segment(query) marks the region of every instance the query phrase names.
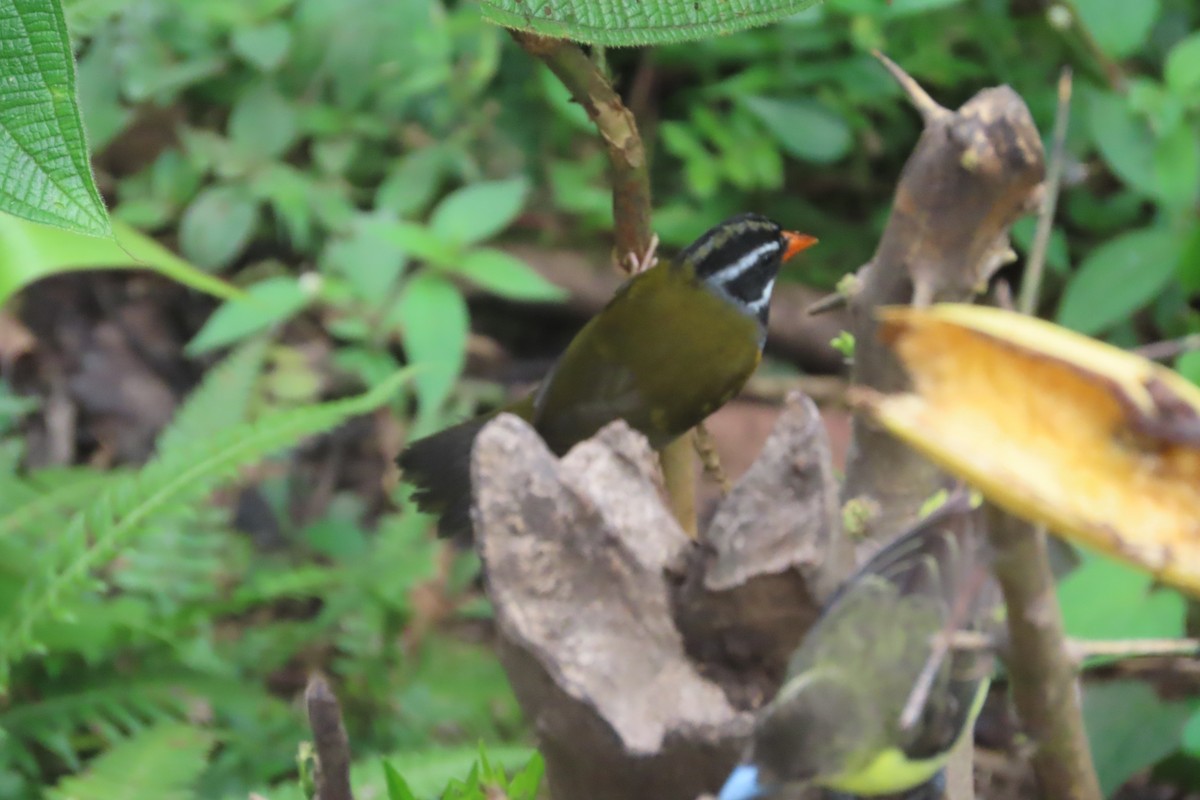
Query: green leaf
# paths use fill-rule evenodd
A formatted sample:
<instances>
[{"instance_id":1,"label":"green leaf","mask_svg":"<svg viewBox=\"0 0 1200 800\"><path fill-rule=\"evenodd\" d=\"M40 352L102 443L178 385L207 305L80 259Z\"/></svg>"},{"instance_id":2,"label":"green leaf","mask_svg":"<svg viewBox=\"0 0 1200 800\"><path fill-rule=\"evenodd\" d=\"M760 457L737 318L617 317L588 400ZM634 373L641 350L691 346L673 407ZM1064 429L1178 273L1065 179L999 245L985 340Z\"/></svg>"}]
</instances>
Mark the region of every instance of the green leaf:
<instances>
[{"instance_id":1,"label":"green leaf","mask_svg":"<svg viewBox=\"0 0 1200 800\"><path fill-rule=\"evenodd\" d=\"M372 217L361 221L361 230L366 234L379 237L410 256L443 266L453 266L461 254L460 249L420 224L377 217Z\"/></svg>"},{"instance_id":2,"label":"green leaf","mask_svg":"<svg viewBox=\"0 0 1200 800\"><path fill-rule=\"evenodd\" d=\"M502 251L491 249L476 249L466 253L461 262L451 270L475 284L495 294L512 299L527 301L553 301L562 299L567 295L564 290L550 282L514 256Z\"/></svg>"},{"instance_id":3,"label":"green leaf","mask_svg":"<svg viewBox=\"0 0 1200 800\"><path fill-rule=\"evenodd\" d=\"M291 33L286 24L275 20L258 27L235 28L231 38L231 50L244 60L265 72L273 71L283 63L291 44Z\"/></svg>"},{"instance_id":4,"label":"green leaf","mask_svg":"<svg viewBox=\"0 0 1200 800\"><path fill-rule=\"evenodd\" d=\"M399 217L412 217L424 209L441 186L448 164L444 150L436 146L429 146L406 154L395 163L378 189L375 200L376 207L394 212Z\"/></svg>"},{"instance_id":5,"label":"green leaf","mask_svg":"<svg viewBox=\"0 0 1200 800\"><path fill-rule=\"evenodd\" d=\"M818 102L806 99L782 99L750 96L742 100L747 109L758 117L786 151L798 158L817 163L829 163L840 159L849 151L852 141L849 127L843 119L827 109Z\"/></svg>"},{"instance_id":6,"label":"green leaf","mask_svg":"<svg viewBox=\"0 0 1200 800\"><path fill-rule=\"evenodd\" d=\"M16 292L36 280L66 271L123 268L149 269L196 289L223 298L236 297L241 293L231 285L198 269L161 246L157 242L119 221L113 221L113 239L103 239L46 226L0 213L0 308Z\"/></svg>"},{"instance_id":7,"label":"green leaf","mask_svg":"<svg viewBox=\"0 0 1200 800\"><path fill-rule=\"evenodd\" d=\"M478 749L470 747L440 747L421 750L407 750L387 757L385 770L380 770L374 762L359 762L352 766L350 775L358 797L385 796L388 770L401 777L416 798L442 797L446 785L453 781L461 782L477 769ZM487 749L489 760L495 765L511 770L517 770L528 764L535 755L528 747L509 745L489 745Z\"/></svg>"},{"instance_id":8,"label":"green leaf","mask_svg":"<svg viewBox=\"0 0 1200 800\"><path fill-rule=\"evenodd\" d=\"M397 770L385 759L380 762L384 771L388 800L418 800L407 783Z\"/></svg>"},{"instance_id":9,"label":"green leaf","mask_svg":"<svg viewBox=\"0 0 1200 800\"><path fill-rule=\"evenodd\" d=\"M80 109L90 147L95 152L101 151L127 126L134 112L124 104L120 96L120 62L116 36L103 36L91 41L84 57L79 60L77 77Z\"/></svg>"},{"instance_id":10,"label":"green leaf","mask_svg":"<svg viewBox=\"0 0 1200 800\"><path fill-rule=\"evenodd\" d=\"M180 246L184 255L201 267L212 269L227 266L244 250L254 232L259 216L258 203L240 188L231 186L213 186L202 191L185 210L180 221Z\"/></svg>"},{"instance_id":11,"label":"green leaf","mask_svg":"<svg viewBox=\"0 0 1200 800\"><path fill-rule=\"evenodd\" d=\"M29 576L8 612L0 618L0 689L7 685L8 671L13 662L30 652L36 643L34 632L88 586L90 571L108 562L132 539L152 528L156 522L184 508L192 507L243 468L280 449L294 445L303 438L333 428L352 416L366 413L389 401L410 374L406 370L357 397L274 413L259 420L225 429L206 439L155 458L135 474L122 477L107 484L86 508L74 515L69 525L57 534L43 564Z\"/></svg>"},{"instance_id":12,"label":"green leaf","mask_svg":"<svg viewBox=\"0 0 1200 800\"><path fill-rule=\"evenodd\" d=\"M484 18L502 26L549 36L608 46L632 46L686 42L730 33L780 21L814 4L817 0L761 0L751 3L696 2L692 0L548 0L535 5L519 0L482 0Z\"/></svg>"},{"instance_id":13,"label":"green leaf","mask_svg":"<svg viewBox=\"0 0 1200 800\"><path fill-rule=\"evenodd\" d=\"M234 106L230 116L228 130L230 139L241 153L257 161L267 160L280 156L290 148L298 133L296 113L292 105L268 81L264 80L242 94Z\"/></svg>"},{"instance_id":14,"label":"green leaf","mask_svg":"<svg viewBox=\"0 0 1200 800\"><path fill-rule=\"evenodd\" d=\"M1066 237L1061 228L1055 227L1051 231L1046 253L1046 263L1052 272L1059 275L1064 275L1070 270L1070 260ZM1014 241L1027 256L1030 251L1036 232L1037 220L1033 217L1027 216L1012 224L1011 233Z\"/></svg>"},{"instance_id":15,"label":"green leaf","mask_svg":"<svg viewBox=\"0 0 1200 800\"><path fill-rule=\"evenodd\" d=\"M421 367L414 377L419 404L419 412L425 420L430 420L446 399L464 364L469 326L467 307L460 293L451 283L435 275L422 272L407 283L397 304L395 321L402 327L404 348L410 364Z\"/></svg>"},{"instance_id":16,"label":"green leaf","mask_svg":"<svg viewBox=\"0 0 1200 800\"><path fill-rule=\"evenodd\" d=\"M1160 228L1148 228L1125 233L1098 247L1089 254L1067 286L1058 314L1058 323L1091 336L1105 330L1148 303L1173 276L1179 259L1181 243L1173 232Z\"/></svg>"},{"instance_id":17,"label":"green leaf","mask_svg":"<svg viewBox=\"0 0 1200 800\"><path fill-rule=\"evenodd\" d=\"M523 768L514 775L509 783L508 796L512 800L536 800L544 773L544 761L540 753L535 752Z\"/></svg>"},{"instance_id":18,"label":"green leaf","mask_svg":"<svg viewBox=\"0 0 1200 800\"><path fill-rule=\"evenodd\" d=\"M1058 596L1063 612L1065 628L1071 636L1082 639L1098 639L1171 638L1183 636L1185 631L1186 603L1177 592L1157 587L1152 576L1118 562L1092 555L1080 566L1063 579L1058 588Z\"/></svg>"},{"instance_id":19,"label":"green leaf","mask_svg":"<svg viewBox=\"0 0 1200 800\"><path fill-rule=\"evenodd\" d=\"M393 241L378 234L378 225L354 225L348 237L333 239L327 244L321 258L321 268L332 270L344 276L358 296L372 305L376 305L387 300L406 263L406 253Z\"/></svg>"},{"instance_id":20,"label":"green leaf","mask_svg":"<svg viewBox=\"0 0 1200 800\"><path fill-rule=\"evenodd\" d=\"M1174 45L1167 55L1164 67L1164 78L1168 87L1178 94L1189 93L1200 89L1200 31L1186 37Z\"/></svg>"},{"instance_id":21,"label":"green leaf","mask_svg":"<svg viewBox=\"0 0 1200 800\"><path fill-rule=\"evenodd\" d=\"M144 731L120 743L90 763L82 775L66 777L47 793L48 800L108 800L117 796L133 800L153 798L157 800L191 800L194 796L191 788L207 765L207 757L215 742L214 734L183 723L164 723Z\"/></svg>"},{"instance_id":22,"label":"green leaf","mask_svg":"<svg viewBox=\"0 0 1200 800\"><path fill-rule=\"evenodd\" d=\"M1131 187L1147 194L1154 194L1158 184L1153 165L1155 139L1146 119L1133 111L1122 97L1112 93L1096 91L1088 93L1088 121L1092 136L1101 154L1117 176Z\"/></svg>"},{"instance_id":23,"label":"green leaf","mask_svg":"<svg viewBox=\"0 0 1200 800\"><path fill-rule=\"evenodd\" d=\"M1174 365L1174 369L1189 381L1200 386L1200 351L1193 350L1184 353L1179 356ZM4 530L0 525L0 531ZM4 519L0 516L0 520Z\"/></svg>"},{"instance_id":24,"label":"green leaf","mask_svg":"<svg viewBox=\"0 0 1200 800\"><path fill-rule=\"evenodd\" d=\"M1132 776L1153 765L1179 749L1183 727L1198 705L1196 701L1170 702L1159 699L1153 687L1140 681L1122 680L1089 685L1084 693L1083 715L1103 795L1109 797Z\"/></svg>"},{"instance_id":25,"label":"green leaf","mask_svg":"<svg viewBox=\"0 0 1200 800\"><path fill-rule=\"evenodd\" d=\"M1102 49L1110 55L1118 58L1131 55L1144 44L1160 12L1160 0L1139 0L1132 2L1125 0L1076 0L1075 4L1082 22L1090 31Z\"/></svg>"},{"instance_id":26,"label":"green leaf","mask_svg":"<svg viewBox=\"0 0 1200 800\"><path fill-rule=\"evenodd\" d=\"M162 454L187 446L191 442L199 441L245 421L260 373L269 339L263 337L246 342L206 373L200 385L191 391L168 425L160 434L156 443L157 453Z\"/></svg>"},{"instance_id":27,"label":"green leaf","mask_svg":"<svg viewBox=\"0 0 1200 800\"><path fill-rule=\"evenodd\" d=\"M307 306L312 295L304 289L296 278L288 276L278 276L263 280L247 289L244 296L226 302L213 313L186 348L187 353L197 355L228 345L290 318Z\"/></svg>"},{"instance_id":28,"label":"green leaf","mask_svg":"<svg viewBox=\"0 0 1200 800\"><path fill-rule=\"evenodd\" d=\"M525 201L528 185L524 177L505 180L476 183L457 190L442 200L434 210L430 219L430 230L439 237L458 244L470 244L486 240L506 228L518 215Z\"/></svg>"},{"instance_id":29,"label":"green leaf","mask_svg":"<svg viewBox=\"0 0 1200 800\"><path fill-rule=\"evenodd\" d=\"M1181 235L1181 252L1178 264L1178 274L1181 285L1188 292L1200 291L1200 219L1192 225L1190 230Z\"/></svg>"},{"instance_id":30,"label":"green leaf","mask_svg":"<svg viewBox=\"0 0 1200 800\"><path fill-rule=\"evenodd\" d=\"M93 180L86 140L76 99L75 66L66 25L59 3L42 0L10 0L0 4L0 25L4 46L0 50L0 74L4 75L5 87L0 103L0 210L29 220L93 236L111 235L107 211Z\"/></svg>"},{"instance_id":31,"label":"green leaf","mask_svg":"<svg viewBox=\"0 0 1200 800\"><path fill-rule=\"evenodd\" d=\"M586 110L579 103L574 101L571 92L545 64L539 64L537 68L537 76L540 89L547 102L556 113L567 123L577 130L592 133L594 128Z\"/></svg>"},{"instance_id":32,"label":"green leaf","mask_svg":"<svg viewBox=\"0 0 1200 800\"><path fill-rule=\"evenodd\" d=\"M1197 136L1197 128L1182 120L1167 133L1161 136L1156 144L1153 154L1154 171L1157 185L1155 194L1165 206L1187 213L1194 208L1200 189L1200 143Z\"/></svg>"}]
</instances>

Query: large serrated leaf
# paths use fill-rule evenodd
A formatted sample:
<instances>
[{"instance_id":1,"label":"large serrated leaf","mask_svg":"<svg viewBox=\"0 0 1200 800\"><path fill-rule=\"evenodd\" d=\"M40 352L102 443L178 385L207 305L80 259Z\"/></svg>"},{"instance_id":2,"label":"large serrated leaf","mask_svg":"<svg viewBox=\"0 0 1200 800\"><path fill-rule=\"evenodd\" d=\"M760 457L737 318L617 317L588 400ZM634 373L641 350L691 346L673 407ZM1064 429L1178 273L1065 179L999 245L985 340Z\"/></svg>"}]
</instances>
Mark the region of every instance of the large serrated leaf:
<instances>
[{"instance_id":1,"label":"large serrated leaf","mask_svg":"<svg viewBox=\"0 0 1200 800\"><path fill-rule=\"evenodd\" d=\"M75 69L66 24L58 0L0 0L0 74L5 75L5 91L0 96L0 210L26 219L94 236L106 236L111 233L106 209L93 180L85 136L76 98Z\"/></svg>"},{"instance_id":2,"label":"large serrated leaf","mask_svg":"<svg viewBox=\"0 0 1200 800\"><path fill-rule=\"evenodd\" d=\"M814 5L818 0L538 0L482 0L484 18L502 26L543 35L608 46L632 46L686 42L734 32L779 21Z\"/></svg>"}]
</instances>

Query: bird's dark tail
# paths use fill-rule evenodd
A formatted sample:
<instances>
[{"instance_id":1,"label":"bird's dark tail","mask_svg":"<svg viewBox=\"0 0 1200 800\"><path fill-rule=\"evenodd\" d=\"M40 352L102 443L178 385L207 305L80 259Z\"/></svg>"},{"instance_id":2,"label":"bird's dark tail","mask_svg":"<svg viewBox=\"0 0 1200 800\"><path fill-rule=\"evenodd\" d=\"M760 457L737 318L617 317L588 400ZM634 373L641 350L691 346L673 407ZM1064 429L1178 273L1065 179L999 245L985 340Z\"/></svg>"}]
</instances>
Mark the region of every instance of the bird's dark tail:
<instances>
[{"instance_id":1,"label":"bird's dark tail","mask_svg":"<svg viewBox=\"0 0 1200 800\"><path fill-rule=\"evenodd\" d=\"M470 514L471 502L470 468L472 449L477 435L484 426L500 413L513 413L527 420L533 416L533 394L490 413L473 418L410 443L396 459L402 471L402 479L415 487L413 498L421 511L438 515L438 532L440 537L449 538L461 546L470 546L474 538Z\"/></svg>"}]
</instances>

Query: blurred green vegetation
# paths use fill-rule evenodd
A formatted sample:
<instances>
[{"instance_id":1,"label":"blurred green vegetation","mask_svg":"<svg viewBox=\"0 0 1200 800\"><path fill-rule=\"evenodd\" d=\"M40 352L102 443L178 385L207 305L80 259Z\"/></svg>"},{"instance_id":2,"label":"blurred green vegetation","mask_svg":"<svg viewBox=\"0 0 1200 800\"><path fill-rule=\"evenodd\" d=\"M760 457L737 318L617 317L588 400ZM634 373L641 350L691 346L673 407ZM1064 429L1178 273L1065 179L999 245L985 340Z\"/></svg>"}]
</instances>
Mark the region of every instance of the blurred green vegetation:
<instances>
[{"instance_id":1,"label":"blurred green vegetation","mask_svg":"<svg viewBox=\"0 0 1200 800\"><path fill-rule=\"evenodd\" d=\"M556 302L562 293L501 246L516 241L604 252L612 219L605 156L585 116L554 78L468 3L410 0L65 0L82 109L99 185L116 220L160 240L210 276L243 288L189 335L188 354L200 360L233 347L159 441L158 462L103 471L83 464L22 473L25 421L39 406L0 380L0 631L17 631L1 647L10 675L0 708L0 798L107 797L118 779L125 797L298 797L296 743L308 735L292 698L310 666L333 674L363 778L395 798L430 795L458 776L449 796L472 798L503 777L492 765L520 770L512 797L529 797L541 774L516 704L482 634L490 613L472 584L475 564L446 558L398 489L393 509L373 513L354 492L339 493L320 520L283 531L286 548L263 548L234 528L228 511L178 495L129 523L153 483L192 446L234 468L260 461L215 436L222 429L297 431L333 383L343 395L379 387L407 363L417 368L388 409L414 433L431 430L470 409L491 390L461 378L472 327L466 285L520 304ZM1008 82L1026 99L1042 131L1052 129L1057 71L1069 62L1077 73L1064 193L1050 251L1043 314L1125 346L1200 332L1193 300L1200 281L1200 9L1193 0L891 0L827 0L776 25L693 43L597 52L639 118L651 157L656 229L669 249L682 245L723 216L755 209L822 238L799 280L826 288L869 259L921 121L869 52L881 48L949 107L987 86ZM1089 699L1088 724L1109 792L1146 766L1184 789L1200 787L1200 720L1193 702L1161 700L1140 683L1111 683ZM1089 560L1062 586L1064 609L1072 631L1090 637L1181 636L1187 628L1183 598L1107 561ZM327 381L281 333L301 325L329 342L337 381ZM281 520L289 492L289 461L275 457L257 466L255 484ZM40 234L24 236L42 260L36 277L89 259L55 239L49 256L38 244ZM104 554L98 533L121 526L120 555ZM1032 241L1033 221L1024 219L1013 232L1020 251ZM1200 355L1187 353L1176 366L1200 381ZM13 250L7 233L0 257L0 288ZM163 768L142 776L135 767L149 758Z\"/></svg>"}]
</instances>

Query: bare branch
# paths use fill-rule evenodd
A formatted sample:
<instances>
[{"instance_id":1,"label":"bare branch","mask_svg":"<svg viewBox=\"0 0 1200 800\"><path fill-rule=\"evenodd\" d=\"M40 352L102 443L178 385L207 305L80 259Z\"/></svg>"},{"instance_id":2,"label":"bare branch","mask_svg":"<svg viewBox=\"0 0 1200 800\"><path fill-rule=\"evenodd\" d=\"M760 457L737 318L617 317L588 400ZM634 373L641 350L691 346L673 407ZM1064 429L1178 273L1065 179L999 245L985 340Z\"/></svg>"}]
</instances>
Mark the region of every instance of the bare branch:
<instances>
[{"instance_id":1,"label":"bare branch","mask_svg":"<svg viewBox=\"0 0 1200 800\"><path fill-rule=\"evenodd\" d=\"M1072 73L1069 66L1062 69L1058 84L1058 102L1053 132L1052 147L1035 234L1021 287L1018 310L1026 315L1035 313L1043 276L1046 256L1055 214L1065 161L1065 142L1068 126L1072 88Z\"/></svg>"},{"instance_id":2,"label":"bare branch","mask_svg":"<svg viewBox=\"0 0 1200 800\"><path fill-rule=\"evenodd\" d=\"M872 55L879 60L900 86L925 121L927 126L932 124L951 115L950 111L939 104L903 69L879 50L873 50Z\"/></svg>"}]
</instances>

